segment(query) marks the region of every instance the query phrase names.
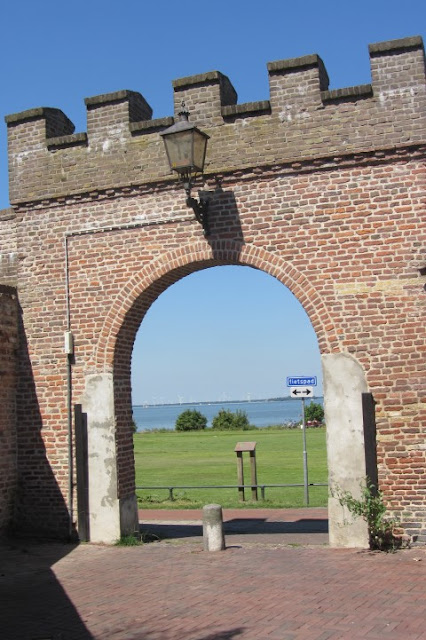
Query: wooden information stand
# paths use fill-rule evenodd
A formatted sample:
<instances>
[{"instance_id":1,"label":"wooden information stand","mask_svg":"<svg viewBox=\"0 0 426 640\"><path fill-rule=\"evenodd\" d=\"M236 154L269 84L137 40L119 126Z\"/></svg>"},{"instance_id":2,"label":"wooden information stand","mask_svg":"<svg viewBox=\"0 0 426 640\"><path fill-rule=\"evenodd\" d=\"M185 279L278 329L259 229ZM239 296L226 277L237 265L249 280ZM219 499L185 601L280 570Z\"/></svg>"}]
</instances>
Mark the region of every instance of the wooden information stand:
<instances>
[{"instance_id":1,"label":"wooden information stand","mask_svg":"<svg viewBox=\"0 0 426 640\"><path fill-rule=\"evenodd\" d=\"M237 453L237 470L239 489L238 487L240 501L245 501L244 486L243 454L243 452L250 452L251 482L252 500L258 501L257 482L256 457L255 450L256 442L240 442L236 444L234 451Z\"/></svg>"}]
</instances>

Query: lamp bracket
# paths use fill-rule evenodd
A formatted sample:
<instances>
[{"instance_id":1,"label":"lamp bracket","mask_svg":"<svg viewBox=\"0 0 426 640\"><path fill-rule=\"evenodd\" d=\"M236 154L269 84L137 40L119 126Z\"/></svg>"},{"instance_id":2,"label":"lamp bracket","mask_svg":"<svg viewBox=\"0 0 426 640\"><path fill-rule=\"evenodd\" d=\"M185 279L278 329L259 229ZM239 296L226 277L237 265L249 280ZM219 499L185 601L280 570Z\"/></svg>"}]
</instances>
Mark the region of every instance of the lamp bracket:
<instances>
[{"instance_id":1,"label":"lamp bracket","mask_svg":"<svg viewBox=\"0 0 426 640\"><path fill-rule=\"evenodd\" d=\"M198 191L199 200L191 196L192 182L191 176L186 175L183 180L185 191L187 196L186 203L188 207L193 209L196 220L200 223L203 228L205 237L209 236L210 232L208 213L210 198L210 192L206 191Z\"/></svg>"},{"instance_id":2,"label":"lamp bracket","mask_svg":"<svg viewBox=\"0 0 426 640\"><path fill-rule=\"evenodd\" d=\"M204 236L207 237L210 233L208 214L209 204L209 197L207 192L199 192L199 201L195 198L188 194L187 197L186 203L188 207L193 209L195 216L196 220L202 225L204 232Z\"/></svg>"}]
</instances>

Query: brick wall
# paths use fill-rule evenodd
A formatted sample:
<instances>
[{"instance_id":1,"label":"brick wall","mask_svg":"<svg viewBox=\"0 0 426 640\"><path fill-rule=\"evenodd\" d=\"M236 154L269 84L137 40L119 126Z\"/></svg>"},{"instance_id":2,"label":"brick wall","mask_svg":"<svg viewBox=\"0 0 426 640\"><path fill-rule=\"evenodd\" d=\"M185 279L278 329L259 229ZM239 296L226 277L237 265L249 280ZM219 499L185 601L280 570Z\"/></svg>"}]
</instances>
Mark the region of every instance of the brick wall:
<instances>
[{"instance_id":1,"label":"brick wall","mask_svg":"<svg viewBox=\"0 0 426 640\"><path fill-rule=\"evenodd\" d=\"M18 327L17 300L16 291L11 287L0 285L0 447L1 451L0 464L0 535L6 531L12 519L13 507L15 501L17 484L17 461L16 428L16 357L18 342Z\"/></svg>"},{"instance_id":2,"label":"brick wall","mask_svg":"<svg viewBox=\"0 0 426 640\"><path fill-rule=\"evenodd\" d=\"M16 286L17 282L17 250L16 227L16 217L13 209L0 210L0 283L11 286Z\"/></svg>"},{"instance_id":3,"label":"brick wall","mask_svg":"<svg viewBox=\"0 0 426 640\"><path fill-rule=\"evenodd\" d=\"M349 353L361 363L376 404L380 485L391 509L401 515L406 531L416 537L426 530L426 508L424 491L426 402L425 267L426 125L424 53L419 37L370 46L373 85L328 91L327 73L317 55L269 64L270 101L236 105L236 95L228 79L216 71L174 82L176 106L184 99L194 122L210 135L206 187L212 191L211 234L207 240L185 204L184 191L168 173L165 154L159 134L173 119L150 120L150 108L139 94L126 91L88 99L88 134L74 134L68 118L56 110L38 109L7 117L10 143L10 190L16 218L19 267L18 286L26 339L21 340L19 384L19 474L24 490L19 499L19 523L32 528L41 513L45 526L66 531L69 476L67 420L67 359L63 347L63 332L69 327L75 336L75 359L72 370L73 402L80 402L87 373L114 372L119 497L130 496L134 490L133 452L130 424L130 366L134 336L149 306L169 285L195 270L222 264L242 264L265 270L291 289L304 307L314 326L322 354Z\"/></svg>"}]
</instances>

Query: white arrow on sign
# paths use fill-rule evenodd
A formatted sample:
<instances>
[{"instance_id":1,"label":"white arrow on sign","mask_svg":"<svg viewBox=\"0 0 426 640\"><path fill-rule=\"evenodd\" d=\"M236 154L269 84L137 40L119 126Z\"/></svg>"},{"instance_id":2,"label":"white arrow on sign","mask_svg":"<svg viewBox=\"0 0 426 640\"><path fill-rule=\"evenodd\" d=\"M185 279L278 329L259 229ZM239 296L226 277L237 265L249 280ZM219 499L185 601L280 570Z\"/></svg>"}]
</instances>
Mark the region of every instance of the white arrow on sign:
<instances>
[{"instance_id":1,"label":"white arrow on sign","mask_svg":"<svg viewBox=\"0 0 426 640\"><path fill-rule=\"evenodd\" d=\"M290 389L290 395L293 399L294 398L313 397L313 387L294 387Z\"/></svg>"}]
</instances>

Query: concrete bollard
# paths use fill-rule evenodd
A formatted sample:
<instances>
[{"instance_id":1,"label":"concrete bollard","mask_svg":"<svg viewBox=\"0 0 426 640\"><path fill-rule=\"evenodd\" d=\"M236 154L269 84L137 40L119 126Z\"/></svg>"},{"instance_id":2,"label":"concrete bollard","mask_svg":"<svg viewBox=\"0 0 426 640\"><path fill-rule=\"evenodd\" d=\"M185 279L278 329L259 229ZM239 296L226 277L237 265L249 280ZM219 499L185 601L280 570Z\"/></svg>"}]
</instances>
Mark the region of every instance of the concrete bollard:
<instances>
[{"instance_id":1,"label":"concrete bollard","mask_svg":"<svg viewBox=\"0 0 426 640\"><path fill-rule=\"evenodd\" d=\"M203 507L203 547L205 551L220 551L225 549L225 542L223 529L222 506L215 504L211 504Z\"/></svg>"}]
</instances>

